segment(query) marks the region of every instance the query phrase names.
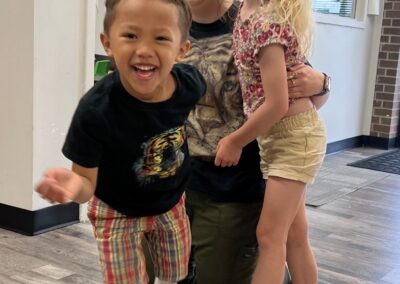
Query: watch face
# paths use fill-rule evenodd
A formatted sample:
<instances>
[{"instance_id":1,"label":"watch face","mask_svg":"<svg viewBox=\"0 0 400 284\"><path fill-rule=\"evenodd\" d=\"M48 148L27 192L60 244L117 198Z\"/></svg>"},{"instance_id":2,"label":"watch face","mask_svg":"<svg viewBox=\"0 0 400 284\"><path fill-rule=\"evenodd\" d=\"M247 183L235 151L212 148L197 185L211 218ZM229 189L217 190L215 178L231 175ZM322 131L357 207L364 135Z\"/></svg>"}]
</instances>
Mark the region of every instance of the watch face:
<instances>
[{"instance_id":1,"label":"watch face","mask_svg":"<svg viewBox=\"0 0 400 284\"><path fill-rule=\"evenodd\" d=\"M330 87L331 79L329 76L326 76L325 82L325 86L324 87L326 92L329 92L330 91Z\"/></svg>"}]
</instances>

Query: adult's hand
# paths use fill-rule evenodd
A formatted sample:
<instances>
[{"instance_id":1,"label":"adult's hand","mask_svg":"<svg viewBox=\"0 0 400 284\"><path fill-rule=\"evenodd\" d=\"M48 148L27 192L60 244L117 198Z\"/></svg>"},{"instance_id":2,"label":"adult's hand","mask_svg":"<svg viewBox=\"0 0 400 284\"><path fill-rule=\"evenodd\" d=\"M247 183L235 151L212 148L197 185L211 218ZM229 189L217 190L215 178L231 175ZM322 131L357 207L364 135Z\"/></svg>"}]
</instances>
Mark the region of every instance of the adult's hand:
<instances>
[{"instance_id":1,"label":"adult's hand","mask_svg":"<svg viewBox=\"0 0 400 284\"><path fill-rule=\"evenodd\" d=\"M293 67L289 70L287 75L288 81L288 85L289 97L294 98L306 97L310 97L321 92L323 89L324 79L324 75L320 72L315 70L311 67L304 64L300 64Z\"/></svg>"}]
</instances>

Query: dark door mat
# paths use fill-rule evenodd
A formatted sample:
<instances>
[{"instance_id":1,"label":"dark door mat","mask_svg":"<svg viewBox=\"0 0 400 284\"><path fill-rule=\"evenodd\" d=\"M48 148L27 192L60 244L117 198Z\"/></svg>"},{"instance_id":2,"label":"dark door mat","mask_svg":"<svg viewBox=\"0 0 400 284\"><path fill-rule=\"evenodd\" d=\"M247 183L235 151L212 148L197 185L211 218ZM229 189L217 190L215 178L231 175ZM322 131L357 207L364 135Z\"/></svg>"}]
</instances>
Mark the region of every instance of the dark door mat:
<instances>
[{"instance_id":1,"label":"dark door mat","mask_svg":"<svg viewBox=\"0 0 400 284\"><path fill-rule=\"evenodd\" d=\"M377 155L348 164L350 166L369 169L384 172L400 175L400 150L396 150Z\"/></svg>"}]
</instances>

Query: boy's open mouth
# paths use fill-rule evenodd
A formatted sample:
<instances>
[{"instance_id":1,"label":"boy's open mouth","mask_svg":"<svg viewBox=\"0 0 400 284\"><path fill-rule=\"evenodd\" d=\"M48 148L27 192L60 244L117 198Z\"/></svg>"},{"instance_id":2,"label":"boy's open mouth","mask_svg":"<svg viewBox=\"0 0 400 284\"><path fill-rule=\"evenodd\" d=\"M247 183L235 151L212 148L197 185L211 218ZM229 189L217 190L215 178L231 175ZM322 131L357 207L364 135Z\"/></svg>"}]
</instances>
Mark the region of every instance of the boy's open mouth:
<instances>
[{"instance_id":1,"label":"boy's open mouth","mask_svg":"<svg viewBox=\"0 0 400 284\"><path fill-rule=\"evenodd\" d=\"M156 67L152 65L138 65L138 64L133 66L135 71L136 71L139 77L143 79L150 79L156 69Z\"/></svg>"}]
</instances>

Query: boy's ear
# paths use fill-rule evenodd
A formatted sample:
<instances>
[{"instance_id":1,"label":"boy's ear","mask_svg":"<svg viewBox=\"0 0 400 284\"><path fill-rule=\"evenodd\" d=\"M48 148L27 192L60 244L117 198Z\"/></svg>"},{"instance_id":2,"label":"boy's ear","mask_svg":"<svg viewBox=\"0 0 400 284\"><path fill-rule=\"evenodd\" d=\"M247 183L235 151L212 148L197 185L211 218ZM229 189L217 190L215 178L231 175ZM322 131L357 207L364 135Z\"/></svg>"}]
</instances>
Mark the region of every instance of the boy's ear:
<instances>
[{"instance_id":1,"label":"boy's ear","mask_svg":"<svg viewBox=\"0 0 400 284\"><path fill-rule=\"evenodd\" d=\"M186 40L181 46L178 54L175 60L177 61L175 62L178 62L184 58L187 52L190 48L190 44L191 45L189 40Z\"/></svg>"},{"instance_id":2,"label":"boy's ear","mask_svg":"<svg viewBox=\"0 0 400 284\"><path fill-rule=\"evenodd\" d=\"M108 56L111 57L113 56L112 51L110 44L110 41L107 35L103 32L101 33L100 34L100 39L104 49Z\"/></svg>"}]
</instances>

